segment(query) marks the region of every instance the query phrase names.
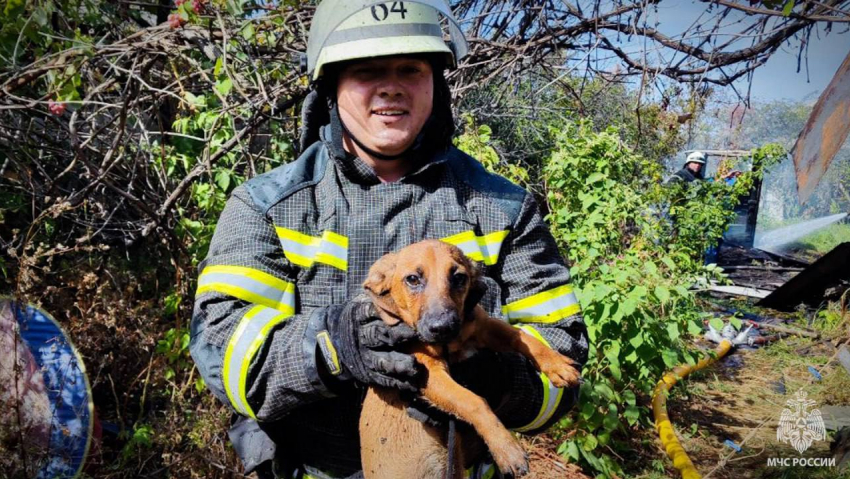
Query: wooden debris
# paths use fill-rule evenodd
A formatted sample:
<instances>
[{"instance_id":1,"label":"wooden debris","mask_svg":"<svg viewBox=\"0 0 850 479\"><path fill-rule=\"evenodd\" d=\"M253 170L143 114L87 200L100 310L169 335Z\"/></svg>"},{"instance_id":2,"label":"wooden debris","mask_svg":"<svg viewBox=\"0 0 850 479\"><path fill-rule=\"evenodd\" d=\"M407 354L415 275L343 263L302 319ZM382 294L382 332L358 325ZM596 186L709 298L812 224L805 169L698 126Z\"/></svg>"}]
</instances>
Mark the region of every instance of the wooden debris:
<instances>
[{"instance_id":1,"label":"wooden debris","mask_svg":"<svg viewBox=\"0 0 850 479\"><path fill-rule=\"evenodd\" d=\"M707 289L710 291L741 296L744 296L762 299L773 293L771 291L759 289L751 287L734 286L734 285L729 286L723 285L712 285Z\"/></svg>"}]
</instances>

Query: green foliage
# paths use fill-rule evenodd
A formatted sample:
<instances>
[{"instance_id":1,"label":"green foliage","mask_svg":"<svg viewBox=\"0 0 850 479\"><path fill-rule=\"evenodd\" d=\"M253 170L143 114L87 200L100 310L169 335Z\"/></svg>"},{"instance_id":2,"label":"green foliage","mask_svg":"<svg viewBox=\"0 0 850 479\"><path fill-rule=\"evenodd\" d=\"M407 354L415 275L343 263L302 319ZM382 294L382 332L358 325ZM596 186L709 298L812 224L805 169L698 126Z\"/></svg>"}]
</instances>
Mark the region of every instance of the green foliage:
<instances>
[{"instance_id":1,"label":"green foliage","mask_svg":"<svg viewBox=\"0 0 850 479\"><path fill-rule=\"evenodd\" d=\"M473 116L467 114L463 117L465 129L454 141L455 146L479 161L490 171L500 175L519 185L527 186L530 180L528 171L520 165L503 161L494 147L495 143L492 139L492 129L486 125L476 126Z\"/></svg>"},{"instance_id":2,"label":"green foliage","mask_svg":"<svg viewBox=\"0 0 850 479\"><path fill-rule=\"evenodd\" d=\"M125 436L121 439L128 439L121 451L121 458L124 463L137 455L140 449L146 449L152 447L153 428L147 424L137 424L133 429L132 434L125 431L121 433Z\"/></svg>"},{"instance_id":3,"label":"green foliage","mask_svg":"<svg viewBox=\"0 0 850 479\"><path fill-rule=\"evenodd\" d=\"M189 351L190 337L187 328L171 328L165 333L164 338L157 341L156 353L164 356L168 365L164 375L164 380L170 380L174 379L178 372L184 372L192 367L192 363Z\"/></svg>"},{"instance_id":4,"label":"green foliage","mask_svg":"<svg viewBox=\"0 0 850 479\"><path fill-rule=\"evenodd\" d=\"M760 172L746 173L732 188L721 182L704 182L672 188L661 186L661 166L640 156L624 144L617 128L596 132L588 122L553 127L556 148L543 169L550 224L555 239L572 265L571 269L591 341L590 355L583 372L586 381L581 389L580 410L561 427L577 428L577 433L561 445L561 452L609 477L622 473L603 446L618 447L615 438L634 427L648 426L648 411L643 401L665 371L682 363L693 364L699 357L687 344L688 338L701 333L703 316L689 287L718 274L718 268L702 266L702 252L721 236L732 215L730 208ZM770 163L777 153L772 147L754 153L755 164Z\"/></svg>"},{"instance_id":5,"label":"green foliage","mask_svg":"<svg viewBox=\"0 0 850 479\"><path fill-rule=\"evenodd\" d=\"M669 214L674 227L670 234L672 239L669 246L671 250L681 252L696 258L709 248L717 245L730 221L735 217L734 209L752 188L755 182L762 179L765 171L785 157L787 152L780 146L775 144L769 144L753 151L752 155L749 159L749 170L742 173L731 186L724 181L701 181L688 184L682 182L670 184L663 193L663 199L669 207Z\"/></svg>"}]
</instances>

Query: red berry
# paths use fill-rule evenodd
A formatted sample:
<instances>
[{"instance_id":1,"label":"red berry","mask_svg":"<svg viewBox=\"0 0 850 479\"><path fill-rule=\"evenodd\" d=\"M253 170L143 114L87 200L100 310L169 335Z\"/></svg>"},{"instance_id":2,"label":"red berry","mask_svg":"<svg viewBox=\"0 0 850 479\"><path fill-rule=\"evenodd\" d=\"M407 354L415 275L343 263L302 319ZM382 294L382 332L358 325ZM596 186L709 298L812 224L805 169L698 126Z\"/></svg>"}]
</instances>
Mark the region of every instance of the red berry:
<instances>
[{"instance_id":1,"label":"red berry","mask_svg":"<svg viewBox=\"0 0 850 479\"><path fill-rule=\"evenodd\" d=\"M65 103L57 102L50 100L48 106L49 111L55 115L60 116L64 113L66 107Z\"/></svg>"},{"instance_id":2,"label":"red berry","mask_svg":"<svg viewBox=\"0 0 850 479\"><path fill-rule=\"evenodd\" d=\"M175 6L178 7L187 1L188 0L175 0Z\"/></svg>"},{"instance_id":3,"label":"red berry","mask_svg":"<svg viewBox=\"0 0 850 479\"><path fill-rule=\"evenodd\" d=\"M170 26L172 29L176 29L180 27L183 23L183 20L181 19L179 14L175 13L168 15L168 22Z\"/></svg>"},{"instance_id":4,"label":"red berry","mask_svg":"<svg viewBox=\"0 0 850 479\"><path fill-rule=\"evenodd\" d=\"M195 13L200 13L201 7L201 2L198 0L192 0L192 8Z\"/></svg>"}]
</instances>

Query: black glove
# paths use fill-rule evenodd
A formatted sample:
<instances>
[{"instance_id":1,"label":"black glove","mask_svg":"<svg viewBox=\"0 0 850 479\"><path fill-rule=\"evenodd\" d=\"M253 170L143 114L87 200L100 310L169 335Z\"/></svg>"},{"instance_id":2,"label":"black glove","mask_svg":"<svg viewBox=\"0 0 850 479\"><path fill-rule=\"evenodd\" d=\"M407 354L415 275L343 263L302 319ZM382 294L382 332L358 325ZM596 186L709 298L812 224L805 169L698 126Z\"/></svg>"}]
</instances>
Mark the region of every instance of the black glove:
<instances>
[{"instance_id":1,"label":"black glove","mask_svg":"<svg viewBox=\"0 0 850 479\"><path fill-rule=\"evenodd\" d=\"M393 326L387 325L379 316L370 299L363 296L339 306L330 306L325 311L326 329L318 331L317 338L318 350L327 372L342 381L353 379L364 384L414 391L418 390L415 379L418 373L417 363L411 355L392 350L397 346L416 338L416 331L403 323Z\"/></svg>"}]
</instances>

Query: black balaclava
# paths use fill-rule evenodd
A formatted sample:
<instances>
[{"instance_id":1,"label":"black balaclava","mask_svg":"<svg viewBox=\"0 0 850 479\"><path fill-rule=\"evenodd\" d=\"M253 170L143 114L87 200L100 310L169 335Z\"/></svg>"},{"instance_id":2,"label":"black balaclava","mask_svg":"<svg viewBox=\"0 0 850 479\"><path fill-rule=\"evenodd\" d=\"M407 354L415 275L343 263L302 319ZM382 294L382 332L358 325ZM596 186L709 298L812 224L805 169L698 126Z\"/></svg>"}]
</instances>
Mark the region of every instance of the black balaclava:
<instances>
[{"instance_id":1,"label":"black balaclava","mask_svg":"<svg viewBox=\"0 0 850 479\"><path fill-rule=\"evenodd\" d=\"M338 143L336 150L342 152L342 131L346 132L358 146L379 160L391 160L407 156L413 156L417 158L428 158L447 149L451 144L451 140L455 130L455 126L451 108L451 93L446 79L444 75L445 61L441 55L412 55L425 58L431 64L434 81L434 101L431 114L412 145L402 154L391 156L383 155L366 147L346 129L339 118L338 107L336 103L336 89L339 71L344 67L345 63L326 66L323 77L319 80L304 102L302 110L302 123L300 143L302 152L319 139L319 131L322 126L329 124L334 135L333 142Z\"/></svg>"}]
</instances>

